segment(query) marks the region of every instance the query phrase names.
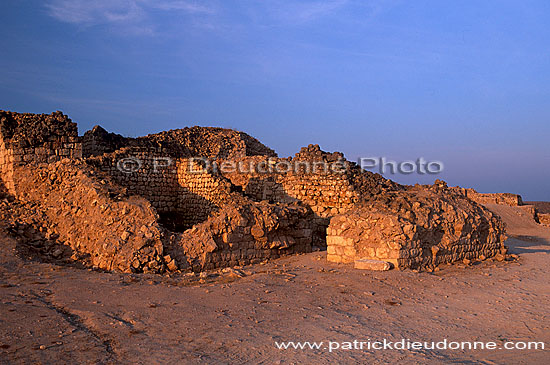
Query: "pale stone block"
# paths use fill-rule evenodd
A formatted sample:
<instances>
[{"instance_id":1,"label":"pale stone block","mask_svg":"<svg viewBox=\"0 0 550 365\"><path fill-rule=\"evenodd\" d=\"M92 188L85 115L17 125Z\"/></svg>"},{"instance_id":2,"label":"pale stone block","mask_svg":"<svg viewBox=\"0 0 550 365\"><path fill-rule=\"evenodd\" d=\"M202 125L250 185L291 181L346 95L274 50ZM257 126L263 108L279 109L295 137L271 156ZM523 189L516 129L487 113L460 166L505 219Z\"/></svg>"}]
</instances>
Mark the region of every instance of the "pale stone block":
<instances>
[{"instance_id":1,"label":"pale stone block","mask_svg":"<svg viewBox=\"0 0 550 365\"><path fill-rule=\"evenodd\" d=\"M391 269L392 268L392 264L386 261L377 260L369 259L356 259L354 262L354 267L357 269L365 270L382 271L386 271Z\"/></svg>"}]
</instances>

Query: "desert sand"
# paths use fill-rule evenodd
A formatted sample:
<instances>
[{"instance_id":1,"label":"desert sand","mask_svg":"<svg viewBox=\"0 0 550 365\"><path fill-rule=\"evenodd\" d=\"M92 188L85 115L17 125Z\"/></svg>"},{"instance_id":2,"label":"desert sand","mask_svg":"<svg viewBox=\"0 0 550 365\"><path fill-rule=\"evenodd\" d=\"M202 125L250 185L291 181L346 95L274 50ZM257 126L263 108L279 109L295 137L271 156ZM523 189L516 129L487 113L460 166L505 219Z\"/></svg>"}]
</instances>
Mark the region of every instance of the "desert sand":
<instances>
[{"instance_id":1,"label":"desert sand","mask_svg":"<svg viewBox=\"0 0 550 365\"><path fill-rule=\"evenodd\" d=\"M332 341L401 340L440 341L445 338L452 341L541 341L550 344L550 283L550 230L535 223L517 207L491 206L507 222L509 238L505 243L520 259L510 262L487 261L466 267L461 264L449 265L433 273L395 270L380 272L355 270L351 264L327 263L326 252L316 252L278 259L266 264L200 274L165 276L146 274L127 274L100 272L52 262L47 263L7 235L3 228L0 249L0 363L128 363L291 364L368 363L545 364L550 356L549 350L419 351L380 350L279 350L274 343L281 341Z\"/></svg>"}]
</instances>

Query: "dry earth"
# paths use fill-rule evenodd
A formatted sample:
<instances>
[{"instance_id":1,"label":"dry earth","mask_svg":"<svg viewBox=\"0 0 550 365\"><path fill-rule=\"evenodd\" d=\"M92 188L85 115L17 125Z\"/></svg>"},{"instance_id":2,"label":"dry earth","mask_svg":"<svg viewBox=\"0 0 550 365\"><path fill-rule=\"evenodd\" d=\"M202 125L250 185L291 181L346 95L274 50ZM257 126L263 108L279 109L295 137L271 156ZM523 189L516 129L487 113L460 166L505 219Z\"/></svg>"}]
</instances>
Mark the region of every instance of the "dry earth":
<instances>
[{"instance_id":1,"label":"dry earth","mask_svg":"<svg viewBox=\"0 0 550 365\"><path fill-rule=\"evenodd\" d=\"M550 351L491 350L475 351L427 350L423 351L345 350L330 352L323 350L278 350L274 341L307 341L400 340L440 341L445 338L455 341L541 341L550 347L550 229L534 224L515 207L493 206L508 224L511 237L506 244L521 258L514 262L485 262L468 267L453 265L433 273L418 273L411 271L366 272L353 269L351 265L327 263L325 251L279 259L270 263L203 275L165 276L104 273L43 261L0 229L0 362L56 364L73 363L121 363L144 364L167 363L202 364L301 364L364 363L548 364Z\"/></svg>"}]
</instances>

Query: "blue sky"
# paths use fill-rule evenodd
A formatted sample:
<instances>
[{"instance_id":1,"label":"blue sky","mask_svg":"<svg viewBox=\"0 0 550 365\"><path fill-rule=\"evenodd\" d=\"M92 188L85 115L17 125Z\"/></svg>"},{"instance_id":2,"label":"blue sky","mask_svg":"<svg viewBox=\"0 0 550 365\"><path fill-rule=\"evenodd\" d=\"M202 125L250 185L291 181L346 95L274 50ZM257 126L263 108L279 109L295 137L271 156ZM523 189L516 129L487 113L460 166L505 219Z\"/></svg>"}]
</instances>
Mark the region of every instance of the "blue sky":
<instances>
[{"instance_id":1,"label":"blue sky","mask_svg":"<svg viewBox=\"0 0 550 365\"><path fill-rule=\"evenodd\" d=\"M398 161L424 159L444 161L445 169L440 176L450 184L476 188L480 191L517 192L529 200L550 200L550 22L550 3L546 1L382 1L329 0L325 1L266 0L262 1L114 0L3 0L0 6L1 35L0 40L0 109L37 113L61 110L79 124L80 134L99 123L110 131L133 136L192 125L231 127L248 132L284 156L293 155L301 146L317 142L324 150L344 152L348 158L382 156ZM435 176L387 176L402 183L431 183Z\"/></svg>"}]
</instances>

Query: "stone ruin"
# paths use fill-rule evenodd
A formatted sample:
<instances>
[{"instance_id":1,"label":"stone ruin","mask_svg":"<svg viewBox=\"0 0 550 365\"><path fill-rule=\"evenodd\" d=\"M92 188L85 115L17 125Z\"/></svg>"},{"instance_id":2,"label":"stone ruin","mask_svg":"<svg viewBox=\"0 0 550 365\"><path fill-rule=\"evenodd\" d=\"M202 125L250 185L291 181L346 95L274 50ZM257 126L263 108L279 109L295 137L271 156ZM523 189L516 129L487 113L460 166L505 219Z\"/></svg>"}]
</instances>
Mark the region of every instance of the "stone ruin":
<instances>
[{"instance_id":1,"label":"stone ruin","mask_svg":"<svg viewBox=\"0 0 550 365\"><path fill-rule=\"evenodd\" d=\"M479 196L468 190L448 187L440 180L431 186L404 186L362 169L339 153L326 153L316 145L305 146L293 157L279 158L274 151L247 134L229 129L201 127L183 128L137 138L129 138L108 132L97 126L79 138L76 125L59 111L49 115L23 114L0 111L0 148L1 186L11 197L20 214L11 218L12 231L42 250L55 249L55 256L87 263L101 269L125 272L153 272L196 271L256 263L290 254L310 252L315 249L326 249L328 261L343 262L371 259L387 262L399 269L433 269L441 264L464 260L482 260L506 255L504 226L500 218L475 201Z\"/></svg>"},{"instance_id":2,"label":"stone ruin","mask_svg":"<svg viewBox=\"0 0 550 365\"><path fill-rule=\"evenodd\" d=\"M535 221L537 223L544 226L550 227L550 204L543 202L524 202L521 196L517 194L507 193L479 193L473 189L463 189L466 196L480 204L489 206L492 205L505 205L519 208Z\"/></svg>"}]
</instances>

